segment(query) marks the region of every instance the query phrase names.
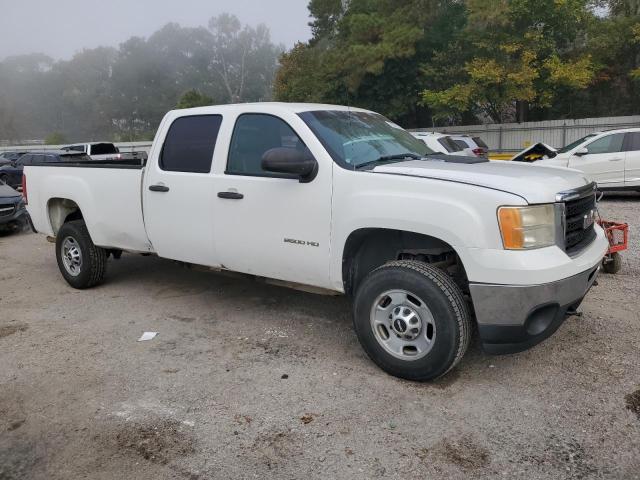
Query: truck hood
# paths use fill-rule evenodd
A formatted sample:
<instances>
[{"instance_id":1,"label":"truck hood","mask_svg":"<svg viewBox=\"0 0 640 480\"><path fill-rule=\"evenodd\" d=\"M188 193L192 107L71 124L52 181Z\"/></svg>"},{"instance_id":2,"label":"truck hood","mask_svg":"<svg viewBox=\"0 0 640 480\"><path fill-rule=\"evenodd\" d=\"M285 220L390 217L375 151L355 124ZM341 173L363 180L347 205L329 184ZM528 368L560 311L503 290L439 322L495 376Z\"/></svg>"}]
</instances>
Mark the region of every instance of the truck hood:
<instances>
[{"instance_id":1,"label":"truck hood","mask_svg":"<svg viewBox=\"0 0 640 480\"><path fill-rule=\"evenodd\" d=\"M555 202L556 193L581 187L590 183L582 172L565 168L539 166L520 162L516 163L501 161L494 161L472 164L452 163L435 160L412 160L374 167L371 172L377 173L419 177L461 183L488 188L514 194L523 198L530 204Z\"/></svg>"}]
</instances>

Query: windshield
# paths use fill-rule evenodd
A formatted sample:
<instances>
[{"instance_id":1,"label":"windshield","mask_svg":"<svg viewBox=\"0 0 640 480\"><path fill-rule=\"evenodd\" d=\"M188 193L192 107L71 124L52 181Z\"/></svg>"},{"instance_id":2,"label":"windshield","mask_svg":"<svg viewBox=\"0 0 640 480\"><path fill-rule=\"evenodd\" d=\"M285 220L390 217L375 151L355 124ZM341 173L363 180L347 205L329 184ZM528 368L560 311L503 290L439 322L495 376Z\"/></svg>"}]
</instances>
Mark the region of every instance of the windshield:
<instances>
[{"instance_id":1,"label":"windshield","mask_svg":"<svg viewBox=\"0 0 640 480\"><path fill-rule=\"evenodd\" d=\"M586 136L577 140L562 148L558 150L558 153L565 153L569 151L583 143L589 139L594 137L598 134L590 134Z\"/></svg>"},{"instance_id":2,"label":"windshield","mask_svg":"<svg viewBox=\"0 0 640 480\"><path fill-rule=\"evenodd\" d=\"M403 155L421 157L434 153L425 143L414 137L408 132L381 115L368 112L332 111L301 112L300 116L315 134L336 162L344 168L355 169L359 166L382 160L390 160L392 156L397 161L401 161Z\"/></svg>"}]
</instances>

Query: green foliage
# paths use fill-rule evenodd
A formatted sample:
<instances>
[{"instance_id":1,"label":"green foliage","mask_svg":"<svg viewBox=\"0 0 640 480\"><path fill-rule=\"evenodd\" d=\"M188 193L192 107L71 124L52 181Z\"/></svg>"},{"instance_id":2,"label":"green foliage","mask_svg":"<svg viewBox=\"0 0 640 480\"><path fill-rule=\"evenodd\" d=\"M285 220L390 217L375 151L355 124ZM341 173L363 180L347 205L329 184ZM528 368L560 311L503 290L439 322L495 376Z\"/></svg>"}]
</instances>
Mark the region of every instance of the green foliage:
<instances>
[{"instance_id":1,"label":"green foliage","mask_svg":"<svg viewBox=\"0 0 640 480\"><path fill-rule=\"evenodd\" d=\"M532 119L637 113L640 101L636 91L640 86L640 0L484 0L444 1L426 0L310 0L313 37L308 43L299 44L283 55L274 88L274 97L288 101L321 101L329 103L347 103L380 111L406 126L428 127L434 120L440 123L523 120L526 113Z\"/></svg>"},{"instance_id":2,"label":"green foliage","mask_svg":"<svg viewBox=\"0 0 640 480\"><path fill-rule=\"evenodd\" d=\"M197 107L211 105L215 102L212 97L205 95L194 89L192 89L185 92L180 98L176 106L177 109L184 109Z\"/></svg>"},{"instance_id":3,"label":"green foliage","mask_svg":"<svg viewBox=\"0 0 640 480\"><path fill-rule=\"evenodd\" d=\"M53 132L45 137L44 141L45 145L61 145L69 142L65 135L59 132Z\"/></svg>"},{"instance_id":4,"label":"green foliage","mask_svg":"<svg viewBox=\"0 0 640 480\"><path fill-rule=\"evenodd\" d=\"M81 51L68 61L55 61L43 55L26 55L0 60L0 139L14 142L42 138L52 131L64 131L72 141L113 140L131 141L151 138L164 114L175 107L185 92L196 90L212 104L269 100L279 56L283 48L272 43L268 29L262 24L255 27L244 26L234 16L222 15L211 19L206 27L189 28L173 23L168 24L147 38L132 37L117 48L99 48Z\"/></svg>"}]
</instances>

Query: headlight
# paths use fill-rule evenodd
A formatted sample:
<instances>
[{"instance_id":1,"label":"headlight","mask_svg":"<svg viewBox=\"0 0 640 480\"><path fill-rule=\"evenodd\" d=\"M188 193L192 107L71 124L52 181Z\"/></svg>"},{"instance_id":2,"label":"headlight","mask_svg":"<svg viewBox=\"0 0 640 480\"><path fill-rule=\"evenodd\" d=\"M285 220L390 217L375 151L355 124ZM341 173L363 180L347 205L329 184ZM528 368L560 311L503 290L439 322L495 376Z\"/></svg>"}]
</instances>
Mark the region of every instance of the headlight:
<instances>
[{"instance_id":1,"label":"headlight","mask_svg":"<svg viewBox=\"0 0 640 480\"><path fill-rule=\"evenodd\" d=\"M498 210L498 220L503 242L504 249L516 250L540 248L550 246L555 244L555 216L553 204L542 205L522 207L500 207Z\"/></svg>"}]
</instances>

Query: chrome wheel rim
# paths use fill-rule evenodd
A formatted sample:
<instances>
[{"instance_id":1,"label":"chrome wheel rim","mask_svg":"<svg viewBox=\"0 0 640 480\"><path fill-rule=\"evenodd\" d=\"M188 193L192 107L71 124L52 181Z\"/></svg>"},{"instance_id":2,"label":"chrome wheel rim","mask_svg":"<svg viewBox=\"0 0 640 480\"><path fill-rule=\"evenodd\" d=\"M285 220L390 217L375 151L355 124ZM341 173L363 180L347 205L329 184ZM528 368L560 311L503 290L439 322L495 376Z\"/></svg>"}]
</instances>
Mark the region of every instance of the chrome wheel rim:
<instances>
[{"instance_id":1,"label":"chrome wheel rim","mask_svg":"<svg viewBox=\"0 0 640 480\"><path fill-rule=\"evenodd\" d=\"M433 316L425 302L416 295L408 291L399 289L386 291L377 297L373 304L370 316L371 327L378 343L391 355L402 360L413 361L423 357L432 349L436 336L436 328Z\"/></svg>"},{"instance_id":2,"label":"chrome wheel rim","mask_svg":"<svg viewBox=\"0 0 640 480\"><path fill-rule=\"evenodd\" d=\"M61 258L66 271L71 275L75 277L81 273L82 263L82 253L78 242L72 237L67 237L62 241L61 252Z\"/></svg>"}]
</instances>

